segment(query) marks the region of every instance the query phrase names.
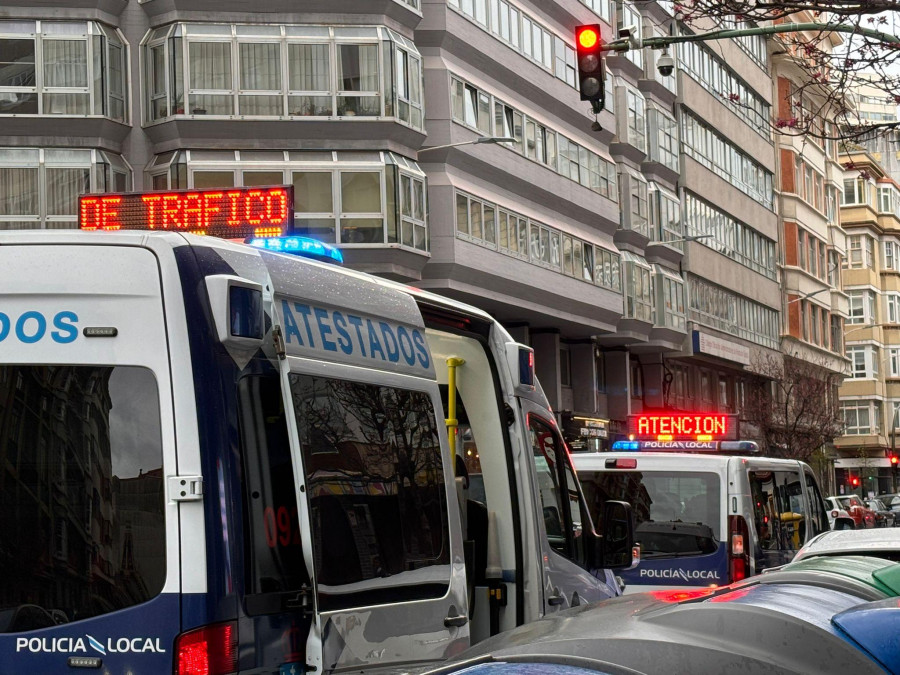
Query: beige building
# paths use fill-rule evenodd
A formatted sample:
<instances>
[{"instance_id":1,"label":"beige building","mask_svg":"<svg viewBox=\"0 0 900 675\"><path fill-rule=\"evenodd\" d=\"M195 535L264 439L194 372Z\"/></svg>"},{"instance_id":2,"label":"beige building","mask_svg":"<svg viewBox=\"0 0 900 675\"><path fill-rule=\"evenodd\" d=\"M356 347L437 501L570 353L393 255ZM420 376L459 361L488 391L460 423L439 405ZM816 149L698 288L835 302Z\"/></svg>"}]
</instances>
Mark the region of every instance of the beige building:
<instances>
[{"instance_id":1,"label":"beige building","mask_svg":"<svg viewBox=\"0 0 900 675\"><path fill-rule=\"evenodd\" d=\"M893 431L900 425L900 264L900 185L889 177L872 155L862 150L848 150L840 158L848 167L844 172L841 206L841 223L847 234L848 253L842 273L843 287L849 298L849 312L844 337L849 366L848 375L840 389L840 398L846 425L844 436L835 441L839 456L834 465L838 487L850 492L855 478L860 484L856 491L880 493L896 491L889 460L895 440Z\"/></svg>"}]
</instances>

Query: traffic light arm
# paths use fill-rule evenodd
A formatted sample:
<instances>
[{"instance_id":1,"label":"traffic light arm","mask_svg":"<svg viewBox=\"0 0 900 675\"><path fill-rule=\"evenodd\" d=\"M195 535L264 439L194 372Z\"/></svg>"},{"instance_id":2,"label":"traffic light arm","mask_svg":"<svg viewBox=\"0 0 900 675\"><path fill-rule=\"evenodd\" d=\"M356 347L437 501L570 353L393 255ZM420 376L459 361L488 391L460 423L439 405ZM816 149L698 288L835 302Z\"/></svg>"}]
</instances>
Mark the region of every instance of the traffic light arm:
<instances>
[{"instance_id":1,"label":"traffic light arm","mask_svg":"<svg viewBox=\"0 0 900 675\"><path fill-rule=\"evenodd\" d=\"M900 43L900 38L883 32L862 27L827 23L809 22L807 23L791 23L743 29L718 30L705 33L674 36L644 37L641 42L642 46L654 49L662 49L672 44L736 38L750 36L815 31L826 31L856 34L893 45ZM634 48L635 40L629 36L623 36L602 46L603 51L624 52Z\"/></svg>"}]
</instances>

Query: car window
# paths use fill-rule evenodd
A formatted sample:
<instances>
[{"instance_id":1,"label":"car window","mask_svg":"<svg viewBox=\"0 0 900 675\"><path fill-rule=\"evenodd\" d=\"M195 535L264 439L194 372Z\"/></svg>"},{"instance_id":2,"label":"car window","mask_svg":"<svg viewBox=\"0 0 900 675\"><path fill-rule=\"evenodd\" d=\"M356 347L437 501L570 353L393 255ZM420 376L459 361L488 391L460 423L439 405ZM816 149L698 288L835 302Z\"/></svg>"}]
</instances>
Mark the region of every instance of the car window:
<instances>
[{"instance_id":1,"label":"car window","mask_svg":"<svg viewBox=\"0 0 900 675\"><path fill-rule=\"evenodd\" d=\"M569 557L573 556L575 531L567 532L566 517L579 518L579 500L574 476L565 475L566 485L561 486L557 462L565 462L566 449L561 438L551 426L533 415L529 415L529 425L544 522L549 543L558 552Z\"/></svg>"},{"instance_id":2,"label":"car window","mask_svg":"<svg viewBox=\"0 0 900 675\"><path fill-rule=\"evenodd\" d=\"M809 517L804 503L799 472L790 470L776 471L750 471L749 475L754 505L754 523L759 547L764 551L797 551L806 539L807 521Z\"/></svg>"},{"instance_id":3,"label":"car window","mask_svg":"<svg viewBox=\"0 0 900 675\"><path fill-rule=\"evenodd\" d=\"M663 471L580 471L579 476L593 522L599 522L603 503L609 500L622 500L632 504L636 524L635 539L641 545L641 557L655 559L708 554L716 551L720 540L721 498L719 475L711 472Z\"/></svg>"}]
</instances>

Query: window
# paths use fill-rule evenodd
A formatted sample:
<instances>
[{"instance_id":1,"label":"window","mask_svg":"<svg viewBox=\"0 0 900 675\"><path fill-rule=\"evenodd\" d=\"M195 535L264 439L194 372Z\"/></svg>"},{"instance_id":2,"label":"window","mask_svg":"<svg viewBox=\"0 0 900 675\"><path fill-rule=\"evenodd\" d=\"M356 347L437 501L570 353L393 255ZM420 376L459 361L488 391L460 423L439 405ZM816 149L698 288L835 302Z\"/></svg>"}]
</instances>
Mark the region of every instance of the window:
<instances>
[{"instance_id":1,"label":"window","mask_svg":"<svg viewBox=\"0 0 900 675\"><path fill-rule=\"evenodd\" d=\"M577 557L577 545L582 542L576 541L582 520L580 502L580 497L574 475L568 463L568 454L561 437L551 425L529 413L528 419L545 528L550 545L558 552L570 558Z\"/></svg>"},{"instance_id":2,"label":"window","mask_svg":"<svg viewBox=\"0 0 900 675\"><path fill-rule=\"evenodd\" d=\"M390 152L274 151L239 151L187 150L157 156L148 170L155 186L166 188L214 187L284 183L294 185L294 225L297 232L326 242L353 245L399 244L423 251L428 250L427 195L424 173L415 162ZM251 161L255 170L241 170Z\"/></svg>"},{"instance_id":3,"label":"window","mask_svg":"<svg viewBox=\"0 0 900 675\"><path fill-rule=\"evenodd\" d=\"M398 591L407 599L441 597L449 587L450 565L449 529L441 450L435 410L428 395L419 391L292 373L289 378L300 445L303 454L317 584L317 606L325 610L372 605L396 599ZM422 581L421 571L428 569L427 581Z\"/></svg>"},{"instance_id":4,"label":"window","mask_svg":"<svg viewBox=\"0 0 900 675\"><path fill-rule=\"evenodd\" d=\"M806 541L806 515L807 511L802 480L799 472L784 470L776 471L748 471L751 499L754 506L754 524L757 544L752 552L756 560L757 571L778 566L790 561L794 554ZM796 518L784 519L786 513L797 514Z\"/></svg>"},{"instance_id":5,"label":"window","mask_svg":"<svg viewBox=\"0 0 900 675\"><path fill-rule=\"evenodd\" d=\"M647 322L653 322L653 300L651 268L645 259L627 251L623 251L622 256L624 271L625 317Z\"/></svg>"},{"instance_id":6,"label":"window","mask_svg":"<svg viewBox=\"0 0 900 675\"><path fill-rule=\"evenodd\" d=\"M654 281L659 296L656 300L656 325L674 329L682 332L686 331L686 317L684 297L684 283L678 274L659 265L654 266L655 277Z\"/></svg>"},{"instance_id":7,"label":"window","mask_svg":"<svg viewBox=\"0 0 900 675\"><path fill-rule=\"evenodd\" d=\"M850 361L850 377L855 379L868 378L875 378L878 374L878 362L880 353L877 347L870 345L856 345L852 346L848 346L846 352L847 357Z\"/></svg>"},{"instance_id":8,"label":"window","mask_svg":"<svg viewBox=\"0 0 900 675\"><path fill-rule=\"evenodd\" d=\"M884 270L900 271L900 243L895 240L887 240L883 242L883 250L884 254L883 261L883 266Z\"/></svg>"},{"instance_id":9,"label":"window","mask_svg":"<svg viewBox=\"0 0 900 675\"><path fill-rule=\"evenodd\" d=\"M5 459L8 471L4 496L8 506L0 511L0 521L6 553L0 557L0 606L13 607L36 603L61 613L63 621L74 621L107 614L151 600L161 592L167 576L164 479L175 467L164 467L157 381L150 369L130 366L0 366L0 453ZM110 592L110 579L129 578L129 592ZM31 628L51 627L57 623L45 611ZM45 411L36 405L42 396L56 402ZM0 632L20 630L5 621ZM81 424L86 408L92 424Z\"/></svg>"},{"instance_id":10,"label":"window","mask_svg":"<svg viewBox=\"0 0 900 675\"><path fill-rule=\"evenodd\" d=\"M650 220L648 183L637 171L629 170L620 175L620 188L621 192L620 203L631 206L627 211L623 209L620 213L621 225L624 229L629 229L640 233L647 237L650 237Z\"/></svg>"},{"instance_id":11,"label":"window","mask_svg":"<svg viewBox=\"0 0 900 675\"><path fill-rule=\"evenodd\" d=\"M626 109L627 132L626 135L628 143L642 151L646 151L646 126L645 101L643 95L639 92L630 88L624 88L625 93Z\"/></svg>"},{"instance_id":12,"label":"window","mask_svg":"<svg viewBox=\"0 0 900 675\"><path fill-rule=\"evenodd\" d=\"M885 297L887 308L887 323L900 323L900 293L893 292L885 293Z\"/></svg>"},{"instance_id":13,"label":"window","mask_svg":"<svg viewBox=\"0 0 900 675\"><path fill-rule=\"evenodd\" d=\"M685 110L681 117L681 143L682 151L767 208L772 210L774 203L774 192L773 175L738 148L720 136L705 124Z\"/></svg>"},{"instance_id":14,"label":"window","mask_svg":"<svg viewBox=\"0 0 900 675\"><path fill-rule=\"evenodd\" d=\"M560 134L542 125L523 113L467 83L452 76L451 81L451 109L453 119L485 134L491 134L490 102L493 98L493 135L516 138L515 143L507 147L556 171L560 174L614 201L617 199L615 164Z\"/></svg>"},{"instance_id":15,"label":"window","mask_svg":"<svg viewBox=\"0 0 900 675\"><path fill-rule=\"evenodd\" d=\"M651 104L647 112L649 133L649 160L658 162L674 171L679 171L679 154L677 123L671 115Z\"/></svg>"},{"instance_id":16,"label":"window","mask_svg":"<svg viewBox=\"0 0 900 675\"><path fill-rule=\"evenodd\" d=\"M17 114L100 116L126 122L127 45L118 30L97 22L53 21L0 21L0 115Z\"/></svg>"},{"instance_id":17,"label":"window","mask_svg":"<svg viewBox=\"0 0 900 675\"><path fill-rule=\"evenodd\" d=\"M780 338L780 331L778 313L743 296L731 292L693 275L689 275L686 280L688 291L690 319L717 329L765 346L777 348Z\"/></svg>"},{"instance_id":18,"label":"window","mask_svg":"<svg viewBox=\"0 0 900 675\"><path fill-rule=\"evenodd\" d=\"M685 234L689 236L712 235L697 242L741 263L771 279L776 279L777 259L775 241L764 236L746 224L733 218L724 212L687 191L684 191L684 204ZM800 255L805 255L805 247L799 247Z\"/></svg>"},{"instance_id":19,"label":"window","mask_svg":"<svg viewBox=\"0 0 900 675\"><path fill-rule=\"evenodd\" d=\"M868 290L851 290L847 292L849 300L849 315L847 323L852 324L865 324L876 323L875 306L875 292Z\"/></svg>"},{"instance_id":20,"label":"window","mask_svg":"<svg viewBox=\"0 0 900 675\"><path fill-rule=\"evenodd\" d=\"M720 59L708 45L700 42L679 43L677 56L679 69L683 70L720 100L726 103L731 110L755 131L769 141L771 107L763 98ZM765 39L762 46L765 52Z\"/></svg>"},{"instance_id":21,"label":"window","mask_svg":"<svg viewBox=\"0 0 900 675\"><path fill-rule=\"evenodd\" d=\"M862 268L873 269L873 264L874 242L873 238L867 235L853 235L847 237L848 243L848 266L851 268Z\"/></svg>"},{"instance_id":22,"label":"window","mask_svg":"<svg viewBox=\"0 0 900 675\"><path fill-rule=\"evenodd\" d=\"M892 377L900 377L900 348L887 348L887 355L889 367L889 375Z\"/></svg>"},{"instance_id":23,"label":"window","mask_svg":"<svg viewBox=\"0 0 900 675\"><path fill-rule=\"evenodd\" d=\"M616 0L617 31L629 26L635 27L636 33L639 37L643 35L643 17L631 4L625 0ZM625 57L643 71L643 50L637 49L631 49L625 52Z\"/></svg>"},{"instance_id":24,"label":"window","mask_svg":"<svg viewBox=\"0 0 900 675\"><path fill-rule=\"evenodd\" d=\"M578 472L590 514L597 523L601 515L602 504L609 500L628 500L632 505L635 521L635 540L640 542L642 558L655 560L716 553L721 535L720 528L722 503L721 478L715 473L685 471L618 471L612 472Z\"/></svg>"},{"instance_id":25,"label":"window","mask_svg":"<svg viewBox=\"0 0 900 675\"><path fill-rule=\"evenodd\" d=\"M527 218L494 203L457 191L456 196L456 232L459 237L486 247L496 249L505 254L520 258L582 280L617 291L620 287L619 274L619 256L598 246L571 236L557 229Z\"/></svg>"},{"instance_id":26,"label":"window","mask_svg":"<svg viewBox=\"0 0 900 675\"><path fill-rule=\"evenodd\" d=\"M85 192L124 191L130 189L131 169L120 156L97 150L66 149L0 148L0 229L53 228L75 228L77 221L78 196Z\"/></svg>"},{"instance_id":27,"label":"window","mask_svg":"<svg viewBox=\"0 0 900 675\"><path fill-rule=\"evenodd\" d=\"M680 203L675 195L652 181L649 189L651 225L651 238L657 241L670 242L675 248L683 249L683 242L676 241L684 237L681 227L681 214Z\"/></svg>"},{"instance_id":28,"label":"window","mask_svg":"<svg viewBox=\"0 0 900 675\"><path fill-rule=\"evenodd\" d=\"M224 25L174 24L153 30L144 40L143 54L149 88L147 96L147 121L154 122L176 114L259 117L360 117L385 116L420 129L424 126L421 58L413 43L385 27L341 27L284 25ZM181 65L187 61L187 79Z\"/></svg>"},{"instance_id":29,"label":"window","mask_svg":"<svg viewBox=\"0 0 900 675\"><path fill-rule=\"evenodd\" d=\"M865 435L877 433L877 426L873 428L872 422L874 418L873 404L877 408L880 404L876 401L856 401L848 402L842 402L842 408L845 425L845 435Z\"/></svg>"},{"instance_id":30,"label":"window","mask_svg":"<svg viewBox=\"0 0 900 675\"><path fill-rule=\"evenodd\" d=\"M571 86L576 88L575 77L575 50L532 17L517 9L504 0L449 0L448 5L455 9L508 44L511 48L520 53ZM486 10L490 1L490 13Z\"/></svg>"},{"instance_id":31,"label":"window","mask_svg":"<svg viewBox=\"0 0 900 675\"><path fill-rule=\"evenodd\" d=\"M869 204L868 193L869 189L868 182L859 176L858 178L849 178L843 180L842 205L850 205Z\"/></svg>"}]
</instances>

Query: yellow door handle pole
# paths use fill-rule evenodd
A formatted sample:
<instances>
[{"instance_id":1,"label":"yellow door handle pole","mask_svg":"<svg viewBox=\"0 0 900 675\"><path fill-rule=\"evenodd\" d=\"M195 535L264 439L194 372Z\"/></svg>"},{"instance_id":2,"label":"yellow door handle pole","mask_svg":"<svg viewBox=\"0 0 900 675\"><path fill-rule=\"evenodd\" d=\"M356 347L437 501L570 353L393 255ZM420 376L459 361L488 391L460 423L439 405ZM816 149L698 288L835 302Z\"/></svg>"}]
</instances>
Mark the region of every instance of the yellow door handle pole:
<instances>
[{"instance_id":1,"label":"yellow door handle pole","mask_svg":"<svg viewBox=\"0 0 900 675\"><path fill-rule=\"evenodd\" d=\"M450 463L455 476L456 470L456 450L455 433L458 426L458 421L456 417L456 411L457 395L456 382L457 368L465 364L465 360L457 357L448 357L446 361L448 369L448 408L447 412L448 416L445 421L448 433L448 440L451 451L452 462Z\"/></svg>"}]
</instances>

